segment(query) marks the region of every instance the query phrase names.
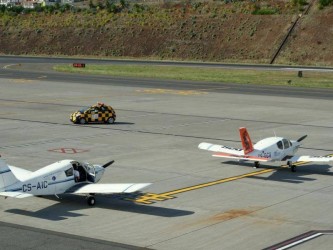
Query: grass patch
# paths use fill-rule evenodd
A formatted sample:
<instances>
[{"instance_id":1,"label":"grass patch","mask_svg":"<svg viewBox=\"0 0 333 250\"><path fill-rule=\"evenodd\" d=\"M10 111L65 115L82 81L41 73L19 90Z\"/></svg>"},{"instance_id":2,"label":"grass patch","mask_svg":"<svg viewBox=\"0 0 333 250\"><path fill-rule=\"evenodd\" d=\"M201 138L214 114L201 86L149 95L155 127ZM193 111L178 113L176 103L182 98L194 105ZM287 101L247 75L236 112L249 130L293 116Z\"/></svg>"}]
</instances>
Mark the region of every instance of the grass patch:
<instances>
[{"instance_id":1,"label":"grass patch","mask_svg":"<svg viewBox=\"0 0 333 250\"><path fill-rule=\"evenodd\" d=\"M257 9L252 12L253 15L271 15L278 14L279 12L279 10L277 9L271 9L268 8L264 9Z\"/></svg>"},{"instance_id":2,"label":"grass patch","mask_svg":"<svg viewBox=\"0 0 333 250\"><path fill-rule=\"evenodd\" d=\"M315 88L333 88L333 73L329 72L323 72L303 71L303 77L298 77L298 71L257 70L229 69L224 69L200 67L163 66L149 65L145 66L141 65L88 65L84 68L75 68L71 65L58 65L53 68L58 71L75 73L94 74L99 74L126 77L154 78L159 79L188 80L194 81L249 84L270 85L291 86Z\"/></svg>"}]
</instances>

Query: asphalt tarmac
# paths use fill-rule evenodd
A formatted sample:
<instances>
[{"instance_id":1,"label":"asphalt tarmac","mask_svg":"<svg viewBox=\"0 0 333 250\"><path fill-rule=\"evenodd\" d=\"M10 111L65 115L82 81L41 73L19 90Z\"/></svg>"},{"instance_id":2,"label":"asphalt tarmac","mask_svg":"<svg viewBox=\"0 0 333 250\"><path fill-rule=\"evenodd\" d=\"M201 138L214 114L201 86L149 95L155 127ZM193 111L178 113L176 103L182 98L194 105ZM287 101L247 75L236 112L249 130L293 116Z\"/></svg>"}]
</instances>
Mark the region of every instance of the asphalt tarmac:
<instances>
[{"instance_id":1,"label":"asphalt tarmac","mask_svg":"<svg viewBox=\"0 0 333 250\"><path fill-rule=\"evenodd\" d=\"M71 64L77 62L83 63L104 64L130 64L171 65L176 66L178 65L190 67L211 67L229 69L273 70L292 70L296 71L300 70L323 71L333 72L333 68L313 67L279 66L269 65L253 65L231 64L205 63L193 63L150 61L120 60L79 59L65 58L11 57L0 56L0 78L20 78L32 80L37 79L42 79L50 81L54 81L69 82L93 85L122 86L127 87L159 88L175 90L187 90L218 93L235 93L274 96L305 97L311 99L318 99L318 98L331 100L333 97L333 89L319 89L297 88L286 86L269 86L246 84L224 83L189 81L181 81L165 80L128 78L97 75L67 74L53 71L52 66L56 64Z\"/></svg>"},{"instance_id":2,"label":"asphalt tarmac","mask_svg":"<svg viewBox=\"0 0 333 250\"><path fill-rule=\"evenodd\" d=\"M238 128L246 126L254 142L274 134L292 139L308 135L298 153L304 155L327 155L333 153L333 136L332 97L306 94L301 90L291 97L288 90L263 94L259 90L249 93L241 89L233 91L204 91L183 86L182 82L176 82L168 87L157 81L137 85L134 80L120 79L127 84L121 86L116 80L107 82L104 78L82 76L76 79L61 74L53 78L48 73L21 71L14 69L4 69L1 63L0 82L0 154L9 164L33 171L61 159L75 159L87 161L94 164L102 164L113 159L115 163L104 173L101 183L148 182L154 183L133 197L119 195L97 196L95 207L88 207L84 196L37 197L22 199L0 198L0 216L1 244L8 249L60 249L92 248L101 249L132 249L139 248L164 249L265 249L311 231L332 229L333 216L330 212L333 204L332 164L309 164L299 167L296 173L277 168L279 164L268 164L254 170L251 163L240 163L211 157L210 153L196 148L201 141L240 147ZM99 101L112 105L117 113L117 122L112 125L75 125L69 122L69 114L82 107L94 104ZM333 237L328 233L321 236L295 245L294 249L328 249L332 244Z\"/></svg>"}]
</instances>

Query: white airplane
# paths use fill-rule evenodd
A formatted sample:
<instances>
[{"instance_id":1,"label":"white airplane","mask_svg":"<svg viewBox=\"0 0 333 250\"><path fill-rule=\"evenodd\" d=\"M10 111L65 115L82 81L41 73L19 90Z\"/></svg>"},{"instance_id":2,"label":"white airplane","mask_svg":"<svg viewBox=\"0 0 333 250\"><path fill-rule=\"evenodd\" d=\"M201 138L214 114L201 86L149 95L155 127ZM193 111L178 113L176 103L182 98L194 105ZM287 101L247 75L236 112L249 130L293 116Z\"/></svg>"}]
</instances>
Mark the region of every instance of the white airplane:
<instances>
[{"instance_id":1,"label":"white airplane","mask_svg":"<svg viewBox=\"0 0 333 250\"><path fill-rule=\"evenodd\" d=\"M243 149L239 149L221 145L217 145L203 142L198 145L199 149L201 149L216 152L212 155L218 157L222 157L232 159L237 159L240 161L254 161L255 167L259 167L259 162L264 162L287 161L287 165L290 167L292 172L296 172L296 165L293 164L296 162L328 162L333 161L333 156L295 156L296 151L297 151L301 144L300 142L308 136L306 134L297 140L290 140L280 137L272 137L266 138L262 140L253 145L250 138L246 128L242 127L239 130Z\"/></svg>"},{"instance_id":2,"label":"white airplane","mask_svg":"<svg viewBox=\"0 0 333 250\"><path fill-rule=\"evenodd\" d=\"M87 202L91 206L95 205L95 194L129 193L137 191L151 184L151 183L96 184L101 178L106 168L115 161L111 161L101 166L73 160L63 160L44 167L34 172L8 165L0 158L0 195L7 197L24 198L34 196L39 196L54 195L58 198L58 194L85 194L87 198Z\"/></svg>"}]
</instances>

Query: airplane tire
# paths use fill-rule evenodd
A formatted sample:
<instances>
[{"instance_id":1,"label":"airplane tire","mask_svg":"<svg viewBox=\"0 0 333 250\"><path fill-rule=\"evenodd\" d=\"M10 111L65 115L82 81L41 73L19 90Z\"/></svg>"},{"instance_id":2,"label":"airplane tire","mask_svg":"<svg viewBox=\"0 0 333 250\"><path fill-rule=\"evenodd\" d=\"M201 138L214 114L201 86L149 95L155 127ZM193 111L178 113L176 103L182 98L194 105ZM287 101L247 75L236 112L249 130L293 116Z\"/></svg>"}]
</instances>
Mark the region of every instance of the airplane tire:
<instances>
[{"instance_id":1,"label":"airplane tire","mask_svg":"<svg viewBox=\"0 0 333 250\"><path fill-rule=\"evenodd\" d=\"M294 172L296 172L296 166L292 165L291 167L291 171Z\"/></svg>"},{"instance_id":2,"label":"airplane tire","mask_svg":"<svg viewBox=\"0 0 333 250\"><path fill-rule=\"evenodd\" d=\"M259 168L260 166L259 162L257 161L255 162L254 163L254 168Z\"/></svg>"},{"instance_id":3,"label":"airplane tire","mask_svg":"<svg viewBox=\"0 0 333 250\"><path fill-rule=\"evenodd\" d=\"M87 200L88 205L90 206L94 206L96 202L95 197L91 196L89 196Z\"/></svg>"}]
</instances>

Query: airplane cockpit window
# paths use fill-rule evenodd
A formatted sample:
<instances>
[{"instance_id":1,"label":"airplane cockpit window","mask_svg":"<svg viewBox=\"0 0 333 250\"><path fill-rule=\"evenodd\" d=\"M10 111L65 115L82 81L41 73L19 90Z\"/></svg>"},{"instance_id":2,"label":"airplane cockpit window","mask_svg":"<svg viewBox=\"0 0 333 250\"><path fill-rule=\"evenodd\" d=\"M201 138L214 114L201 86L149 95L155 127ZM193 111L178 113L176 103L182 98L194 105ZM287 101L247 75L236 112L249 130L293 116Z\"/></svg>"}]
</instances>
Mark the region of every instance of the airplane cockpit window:
<instances>
[{"instance_id":1,"label":"airplane cockpit window","mask_svg":"<svg viewBox=\"0 0 333 250\"><path fill-rule=\"evenodd\" d=\"M285 149L290 147L289 141L287 139L283 139L284 149L285 147Z\"/></svg>"},{"instance_id":2,"label":"airplane cockpit window","mask_svg":"<svg viewBox=\"0 0 333 250\"><path fill-rule=\"evenodd\" d=\"M84 163L83 165L87 173L94 175L95 175L95 171L94 166L88 163Z\"/></svg>"},{"instance_id":3,"label":"airplane cockpit window","mask_svg":"<svg viewBox=\"0 0 333 250\"><path fill-rule=\"evenodd\" d=\"M90 182L95 182L95 170L94 166L88 163L84 163L83 165L85 169L88 174L87 175L87 180Z\"/></svg>"},{"instance_id":4,"label":"airplane cockpit window","mask_svg":"<svg viewBox=\"0 0 333 250\"><path fill-rule=\"evenodd\" d=\"M280 142L277 142L277 147L282 150L283 149L283 145L282 141L278 141Z\"/></svg>"},{"instance_id":5,"label":"airplane cockpit window","mask_svg":"<svg viewBox=\"0 0 333 250\"><path fill-rule=\"evenodd\" d=\"M65 169L65 173L67 177L72 176L73 176L73 168L72 167L70 168L66 170Z\"/></svg>"}]
</instances>

